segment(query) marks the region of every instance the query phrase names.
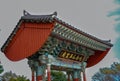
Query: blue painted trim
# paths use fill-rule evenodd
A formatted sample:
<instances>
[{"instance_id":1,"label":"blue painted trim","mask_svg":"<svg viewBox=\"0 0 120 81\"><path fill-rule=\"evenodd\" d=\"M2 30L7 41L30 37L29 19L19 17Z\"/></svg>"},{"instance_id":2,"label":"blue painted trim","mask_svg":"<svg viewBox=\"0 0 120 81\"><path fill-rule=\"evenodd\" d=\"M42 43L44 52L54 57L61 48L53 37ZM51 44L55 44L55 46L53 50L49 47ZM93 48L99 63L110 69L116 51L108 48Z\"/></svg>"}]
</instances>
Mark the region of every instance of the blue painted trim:
<instances>
[{"instance_id":1,"label":"blue painted trim","mask_svg":"<svg viewBox=\"0 0 120 81\"><path fill-rule=\"evenodd\" d=\"M51 63L51 65L59 66L64 67L75 69L79 69L80 71L81 67L81 64L74 64L76 63L70 64L63 61L56 60L56 61Z\"/></svg>"},{"instance_id":2,"label":"blue painted trim","mask_svg":"<svg viewBox=\"0 0 120 81\"><path fill-rule=\"evenodd\" d=\"M38 66L36 72L36 76L42 76L44 72L45 68L44 64L43 66Z\"/></svg>"},{"instance_id":3,"label":"blue painted trim","mask_svg":"<svg viewBox=\"0 0 120 81\"><path fill-rule=\"evenodd\" d=\"M74 78L79 78L78 73L79 73L78 70L75 70L74 72L74 76L73 74Z\"/></svg>"}]
</instances>

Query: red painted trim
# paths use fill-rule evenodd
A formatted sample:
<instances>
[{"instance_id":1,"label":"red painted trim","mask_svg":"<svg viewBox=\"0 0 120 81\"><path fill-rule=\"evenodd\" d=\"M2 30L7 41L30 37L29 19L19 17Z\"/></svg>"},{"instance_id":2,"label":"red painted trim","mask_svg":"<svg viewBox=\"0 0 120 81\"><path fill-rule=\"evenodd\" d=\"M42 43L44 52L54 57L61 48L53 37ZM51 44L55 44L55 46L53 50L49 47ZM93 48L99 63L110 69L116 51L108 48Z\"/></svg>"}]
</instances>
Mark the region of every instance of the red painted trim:
<instances>
[{"instance_id":1,"label":"red painted trim","mask_svg":"<svg viewBox=\"0 0 120 81\"><path fill-rule=\"evenodd\" d=\"M76 78L72 81L79 81L79 78Z\"/></svg>"},{"instance_id":2,"label":"red painted trim","mask_svg":"<svg viewBox=\"0 0 120 81\"><path fill-rule=\"evenodd\" d=\"M33 79L35 79L33 75L32 77L32 81L36 81Z\"/></svg>"},{"instance_id":3,"label":"red painted trim","mask_svg":"<svg viewBox=\"0 0 120 81\"><path fill-rule=\"evenodd\" d=\"M110 49L105 50L107 51L95 51L95 54L89 57L87 61L87 67L90 67L96 65L98 63L106 56Z\"/></svg>"},{"instance_id":4,"label":"red painted trim","mask_svg":"<svg viewBox=\"0 0 120 81\"><path fill-rule=\"evenodd\" d=\"M49 66L52 66L48 64L47 67L47 73L48 81L51 81L51 67Z\"/></svg>"},{"instance_id":5,"label":"red painted trim","mask_svg":"<svg viewBox=\"0 0 120 81\"><path fill-rule=\"evenodd\" d=\"M34 71L32 71L32 81L35 81L35 78Z\"/></svg>"},{"instance_id":6,"label":"red painted trim","mask_svg":"<svg viewBox=\"0 0 120 81\"><path fill-rule=\"evenodd\" d=\"M48 81L51 81L51 74L52 73L48 72L47 71Z\"/></svg>"},{"instance_id":7,"label":"red painted trim","mask_svg":"<svg viewBox=\"0 0 120 81\"><path fill-rule=\"evenodd\" d=\"M86 75L84 71L83 74L83 81L86 81Z\"/></svg>"},{"instance_id":8,"label":"red painted trim","mask_svg":"<svg viewBox=\"0 0 120 81\"><path fill-rule=\"evenodd\" d=\"M38 81L42 81L42 76L37 76L36 79Z\"/></svg>"},{"instance_id":9,"label":"red painted trim","mask_svg":"<svg viewBox=\"0 0 120 81\"><path fill-rule=\"evenodd\" d=\"M68 72L68 81L70 81L70 74Z\"/></svg>"}]
</instances>

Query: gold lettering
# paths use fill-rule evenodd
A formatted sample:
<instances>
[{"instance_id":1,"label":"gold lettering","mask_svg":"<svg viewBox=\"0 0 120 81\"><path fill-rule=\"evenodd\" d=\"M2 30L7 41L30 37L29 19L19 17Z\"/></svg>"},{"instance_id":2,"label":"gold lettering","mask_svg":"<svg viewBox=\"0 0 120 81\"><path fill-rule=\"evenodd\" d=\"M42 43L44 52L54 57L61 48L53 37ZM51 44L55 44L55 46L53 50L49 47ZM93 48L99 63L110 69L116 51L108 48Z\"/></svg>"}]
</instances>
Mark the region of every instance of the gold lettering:
<instances>
[{"instance_id":1,"label":"gold lettering","mask_svg":"<svg viewBox=\"0 0 120 81\"><path fill-rule=\"evenodd\" d=\"M73 53L65 51L62 51L59 55L59 57L67 59L75 60L76 61L80 61L80 63L83 59L84 61L84 56L82 55L80 55Z\"/></svg>"},{"instance_id":2,"label":"gold lettering","mask_svg":"<svg viewBox=\"0 0 120 81\"><path fill-rule=\"evenodd\" d=\"M79 56L78 57L77 55L76 60L79 60Z\"/></svg>"},{"instance_id":3,"label":"gold lettering","mask_svg":"<svg viewBox=\"0 0 120 81\"><path fill-rule=\"evenodd\" d=\"M69 58L70 53L67 53L66 58Z\"/></svg>"},{"instance_id":4,"label":"gold lettering","mask_svg":"<svg viewBox=\"0 0 120 81\"><path fill-rule=\"evenodd\" d=\"M69 58L70 60L73 56L73 55L72 53Z\"/></svg>"},{"instance_id":5,"label":"gold lettering","mask_svg":"<svg viewBox=\"0 0 120 81\"><path fill-rule=\"evenodd\" d=\"M81 58L80 56L79 61L82 61L82 57Z\"/></svg>"},{"instance_id":6,"label":"gold lettering","mask_svg":"<svg viewBox=\"0 0 120 81\"><path fill-rule=\"evenodd\" d=\"M76 56L75 54L72 58L72 60L74 60Z\"/></svg>"},{"instance_id":7,"label":"gold lettering","mask_svg":"<svg viewBox=\"0 0 120 81\"><path fill-rule=\"evenodd\" d=\"M66 52L62 52L64 53L60 56L64 58L65 57L67 53Z\"/></svg>"}]
</instances>

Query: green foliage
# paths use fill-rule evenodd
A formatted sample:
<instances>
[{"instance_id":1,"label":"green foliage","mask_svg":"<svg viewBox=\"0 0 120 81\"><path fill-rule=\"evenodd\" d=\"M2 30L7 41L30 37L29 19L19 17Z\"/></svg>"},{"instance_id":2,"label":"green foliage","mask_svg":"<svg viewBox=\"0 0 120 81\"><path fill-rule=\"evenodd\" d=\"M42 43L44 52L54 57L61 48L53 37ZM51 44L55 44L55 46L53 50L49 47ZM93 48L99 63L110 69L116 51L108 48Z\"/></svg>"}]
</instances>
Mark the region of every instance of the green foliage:
<instances>
[{"instance_id":1,"label":"green foliage","mask_svg":"<svg viewBox=\"0 0 120 81\"><path fill-rule=\"evenodd\" d=\"M10 79L10 78L14 77L14 78L18 76L14 73L13 74L10 70L10 72L6 72L1 76L3 80L4 81L9 81Z\"/></svg>"},{"instance_id":2,"label":"green foliage","mask_svg":"<svg viewBox=\"0 0 120 81\"><path fill-rule=\"evenodd\" d=\"M92 78L92 81L120 81L120 63L118 63L114 62L111 66L110 68L106 67L105 68L101 68L98 70L100 71L95 74L94 75Z\"/></svg>"},{"instance_id":3,"label":"green foliage","mask_svg":"<svg viewBox=\"0 0 120 81\"><path fill-rule=\"evenodd\" d=\"M0 65L0 74L4 71L3 67L4 66Z\"/></svg>"},{"instance_id":4,"label":"green foliage","mask_svg":"<svg viewBox=\"0 0 120 81\"><path fill-rule=\"evenodd\" d=\"M11 70L10 72L8 72L4 73L1 77L3 81L30 81L30 80L26 78L26 77L22 75L21 77L19 74L19 76L14 73L13 74Z\"/></svg>"},{"instance_id":5,"label":"green foliage","mask_svg":"<svg viewBox=\"0 0 120 81\"><path fill-rule=\"evenodd\" d=\"M59 71L52 71L51 73L51 77L52 81L67 81L66 76L63 72Z\"/></svg>"},{"instance_id":6,"label":"green foliage","mask_svg":"<svg viewBox=\"0 0 120 81\"><path fill-rule=\"evenodd\" d=\"M12 77L11 77L9 81L17 81L16 78Z\"/></svg>"},{"instance_id":7,"label":"green foliage","mask_svg":"<svg viewBox=\"0 0 120 81\"><path fill-rule=\"evenodd\" d=\"M14 80L17 81L30 81L30 80L26 78L26 77L22 75L23 76L19 76ZM12 81L12 80L11 79L11 81Z\"/></svg>"}]
</instances>

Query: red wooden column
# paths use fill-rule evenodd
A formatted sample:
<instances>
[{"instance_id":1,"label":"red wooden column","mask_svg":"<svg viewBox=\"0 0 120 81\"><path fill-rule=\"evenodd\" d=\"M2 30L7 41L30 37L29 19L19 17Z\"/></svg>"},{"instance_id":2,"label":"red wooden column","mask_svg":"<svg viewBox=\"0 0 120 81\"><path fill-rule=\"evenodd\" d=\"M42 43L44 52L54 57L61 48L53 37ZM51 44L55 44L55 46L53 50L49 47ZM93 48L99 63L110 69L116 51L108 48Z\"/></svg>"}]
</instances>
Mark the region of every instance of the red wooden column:
<instances>
[{"instance_id":1,"label":"red wooden column","mask_svg":"<svg viewBox=\"0 0 120 81\"><path fill-rule=\"evenodd\" d=\"M51 81L51 65L49 64L47 64L47 73L48 81Z\"/></svg>"},{"instance_id":2,"label":"red wooden column","mask_svg":"<svg viewBox=\"0 0 120 81\"><path fill-rule=\"evenodd\" d=\"M74 78L74 81L79 81L79 78Z\"/></svg>"},{"instance_id":3,"label":"red wooden column","mask_svg":"<svg viewBox=\"0 0 120 81\"><path fill-rule=\"evenodd\" d=\"M37 76L36 78L37 80L35 81L42 81L42 76Z\"/></svg>"},{"instance_id":4,"label":"red wooden column","mask_svg":"<svg viewBox=\"0 0 120 81\"><path fill-rule=\"evenodd\" d=\"M36 72L36 81L43 81L43 75L45 68L44 70L44 65L40 65L39 62L35 62Z\"/></svg>"},{"instance_id":5,"label":"red wooden column","mask_svg":"<svg viewBox=\"0 0 120 81\"><path fill-rule=\"evenodd\" d=\"M73 81L79 81L79 77L78 74L79 76L79 71L78 70L74 70L74 76L73 74L74 78Z\"/></svg>"},{"instance_id":6,"label":"red wooden column","mask_svg":"<svg viewBox=\"0 0 120 81\"><path fill-rule=\"evenodd\" d=\"M68 81L70 81L70 72L67 72L68 77Z\"/></svg>"},{"instance_id":7,"label":"red wooden column","mask_svg":"<svg viewBox=\"0 0 120 81\"><path fill-rule=\"evenodd\" d=\"M70 74L68 74L68 81L70 81Z\"/></svg>"},{"instance_id":8,"label":"red wooden column","mask_svg":"<svg viewBox=\"0 0 120 81\"><path fill-rule=\"evenodd\" d=\"M44 70L42 66L41 64L41 66L37 66L36 75L36 81L43 81L43 70Z\"/></svg>"},{"instance_id":9,"label":"red wooden column","mask_svg":"<svg viewBox=\"0 0 120 81\"><path fill-rule=\"evenodd\" d=\"M83 81L86 81L86 75L84 70L83 75Z\"/></svg>"},{"instance_id":10,"label":"red wooden column","mask_svg":"<svg viewBox=\"0 0 120 81\"><path fill-rule=\"evenodd\" d=\"M31 69L31 81L35 81L35 76L36 78L35 73L34 61L32 60L28 60L28 64Z\"/></svg>"},{"instance_id":11,"label":"red wooden column","mask_svg":"<svg viewBox=\"0 0 120 81\"><path fill-rule=\"evenodd\" d=\"M35 81L35 77L34 70L30 70L32 71L32 81Z\"/></svg>"},{"instance_id":12,"label":"red wooden column","mask_svg":"<svg viewBox=\"0 0 120 81\"><path fill-rule=\"evenodd\" d=\"M88 63L84 62L82 64L83 76L83 81L86 81L86 76L85 71L87 64Z\"/></svg>"}]
</instances>

